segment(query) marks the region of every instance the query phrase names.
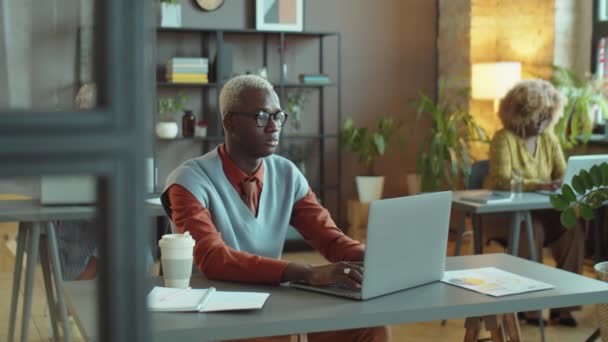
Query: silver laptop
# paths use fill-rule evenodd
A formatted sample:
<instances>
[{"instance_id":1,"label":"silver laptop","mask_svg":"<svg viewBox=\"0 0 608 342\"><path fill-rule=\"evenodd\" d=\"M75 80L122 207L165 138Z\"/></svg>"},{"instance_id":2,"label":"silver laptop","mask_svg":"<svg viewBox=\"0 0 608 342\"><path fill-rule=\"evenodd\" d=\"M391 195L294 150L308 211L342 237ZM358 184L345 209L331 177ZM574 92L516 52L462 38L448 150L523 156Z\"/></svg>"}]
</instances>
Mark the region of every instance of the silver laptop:
<instances>
[{"instance_id":1,"label":"silver laptop","mask_svg":"<svg viewBox=\"0 0 608 342\"><path fill-rule=\"evenodd\" d=\"M96 180L94 176L84 175L72 175L66 176L63 175L59 176L42 176L40 182L40 202L44 205L65 205L88 204L94 204L96 201Z\"/></svg>"},{"instance_id":2,"label":"silver laptop","mask_svg":"<svg viewBox=\"0 0 608 342\"><path fill-rule=\"evenodd\" d=\"M450 191L374 201L370 203L366 247L364 262L364 275L361 287L357 289L342 287L337 284L328 286L315 286L293 281L290 286L302 289L361 300L368 299L440 280L444 275L452 195Z\"/></svg>"},{"instance_id":3,"label":"silver laptop","mask_svg":"<svg viewBox=\"0 0 608 342\"><path fill-rule=\"evenodd\" d=\"M573 177L579 173L583 169L589 170L593 165L598 165L604 162L608 162L608 154L604 154L600 155L578 155L569 157L567 163L566 172L562 183L570 185ZM536 191L537 193L549 195L557 194L561 193L561 188L555 191L541 190Z\"/></svg>"}]
</instances>

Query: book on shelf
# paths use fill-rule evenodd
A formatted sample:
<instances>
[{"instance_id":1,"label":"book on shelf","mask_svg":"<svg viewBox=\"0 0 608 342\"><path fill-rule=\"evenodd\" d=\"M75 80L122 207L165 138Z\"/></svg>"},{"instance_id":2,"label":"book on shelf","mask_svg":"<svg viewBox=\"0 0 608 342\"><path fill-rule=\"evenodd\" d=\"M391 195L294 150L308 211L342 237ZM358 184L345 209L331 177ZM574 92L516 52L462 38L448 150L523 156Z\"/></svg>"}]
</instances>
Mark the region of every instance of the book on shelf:
<instances>
[{"instance_id":1,"label":"book on shelf","mask_svg":"<svg viewBox=\"0 0 608 342\"><path fill-rule=\"evenodd\" d=\"M450 271L445 271L441 281L450 284L492 296L502 296L542 290L554 288L554 285L541 282L493 267L486 267L482 268Z\"/></svg>"},{"instance_id":2,"label":"book on shelf","mask_svg":"<svg viewBox=\"0 0 608 342\"><path fill-rule=\"evenodd\" d=\"M512 201L514 197L510 192L501 192L489 190L479 190L477 191L469 191L465 195L461 197L462 200L486 204L492 204L507 203Z\"/></svg>"},{"instance_id":3,"label":"book on shelf","mask_svg":"<svg viewBox=\"0 0 608 342\"><path fill-rule=\"evenodd\" d=\"M330 77L328 75L324 74L301 74L300 73L299 78L300 83L309 84L330 84L332 81Z\"/></svg>"},{"instance_id":4,"label":"book on shelf","mask_svg":"<svg viewBox=\"0 0 608 342\"><path fill-rule=\"evenodd\" d=\"M147 295L147 306L150 311L163 312L208 312L261 309L271 293L259 292L242 292L218 291L212 287L204 289L196 289L188 288L184 289L161 287L154 287L151 292Z\"/></svg>"},{"instance_id":5,"label":"book on shelf","mask_svg":"<svg viewBox=\"0 0 608 342\"><path fill-rule=\"evenodd\" d=\"M198 57L173 57L169 59L168 63L173 64L194 65L207 65L208 63L208 58Z\"/></svg>"},{"instance_id":6,"label":"book on shelf","mask_svg":"<svg viewBox=\"0 0 608 342\"><path fill-rule=\"evenodd\" d=\"M208 72L208 67L192 67L172 66L167 66L166 70L170 73L177 73L182 74L180 73L207 74Z\"/></svg>"},{"instance_id":7,"label":"book on shelf","mask_svg":"<svg viewBox=\"0 0 608 342\"><path fill-rule=\"evenodd\" d=\"M207 79L208 75L205 73L173 73L167 72L166 75L167 78L173 78L192 79Z\"/></svg>"},{"instance_id":8,"label":"book on shelf","mask_svg":"<svg viewBox=\"0 0 608 342\"><path fill-rule=\"evenodd\" d=\"M171 75L166 75L166 78L168 82L173 82L198 83L208 83L208 79L207 75L186 76L173 74Z\"/></svg>"}]
</instances>

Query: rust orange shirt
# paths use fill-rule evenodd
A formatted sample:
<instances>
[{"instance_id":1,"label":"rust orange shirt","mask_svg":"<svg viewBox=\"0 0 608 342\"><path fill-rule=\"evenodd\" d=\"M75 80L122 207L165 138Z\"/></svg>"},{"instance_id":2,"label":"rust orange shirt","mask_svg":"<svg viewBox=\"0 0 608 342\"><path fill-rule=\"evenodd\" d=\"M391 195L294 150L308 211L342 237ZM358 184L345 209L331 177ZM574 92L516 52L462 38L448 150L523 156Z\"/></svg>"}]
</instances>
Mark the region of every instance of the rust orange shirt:
<instances>
[{"instance_id":1,"label":"rust orange shirt","mask_svg":"<svg viewBox=\"0 0 608 342\"><path fill-rule=\"evenodd\" d=\"M197 266L209 279L215 279L244 282L274 284L279 284L283 273L288 263L287 261L263 257L236 250L227 246L211 220L210 212L184 187L174 184L167 190L172 210L172 220L175 224L178 232L183 233L186 227L195 240L194 259ZM317 202L315 195L310 188L307 195L296 203L291 214L290 224L297 229L307 242L331 262L344 261L363 261L364 245L344 235L331 218L329 212ZM255 179L257 186L256 209L259 205L259 197L263 186L273 186L262 184L264 171L263 164L251 175L247 175L231 161L223 144L218 150L224 172L237 193L243 198L241 183L246 180Z\"/></svg>"}]
</instances>

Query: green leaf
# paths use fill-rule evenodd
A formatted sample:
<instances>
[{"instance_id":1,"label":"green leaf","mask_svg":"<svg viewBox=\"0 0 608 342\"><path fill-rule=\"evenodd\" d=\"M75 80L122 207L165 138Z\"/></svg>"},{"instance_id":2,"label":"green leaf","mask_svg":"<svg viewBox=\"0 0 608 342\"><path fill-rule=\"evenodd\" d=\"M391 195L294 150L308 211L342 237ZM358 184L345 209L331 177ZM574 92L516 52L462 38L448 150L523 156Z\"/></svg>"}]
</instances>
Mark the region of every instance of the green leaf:
<instances>
[{"instance_id":1,"label":"green leaf","mask_svg":"<svg viewBox=\"0 0 608 342\"><path fill-rule=\"evenodd\" d=\"M574 208L570 207L569 207L562 212L560 216L560 220L563 226L567 228L571 228L575 226L576 222L576 216Z\"/></svg>"},{"instance_id":2,"label":"green leaf","mask_svg":"<svg viewBox=\"0 0 608 342\"><path fill-rule=\"evenodd\" d=\"M564 198L565 199L570 202L576 202L577 198L572 188L567 184L564 184L562 188L562 195Z\"/></svg>"},{"instance_id":3,"label":"green leaf","mask_svg":"<svg viewBox=\"0 0 608 342\"><path fill-rule=\"evenodd\" d=\"M581 215L584 220L589 220L593 218L593 210L590 206L581 203L579 206L580 212Z\"/></svg>"},{"instance_id":4,"label":"green leaf","mask_svg":"<svg viewBox=\"0 0 608 342\"><path fill-rule=\"evenodd\" d=\"M608 163L604 162L605 163L600 164L600 168L602 176L602 185L608 185Z\"/></svg>"},{"instance_id":5,"label":"green leaf","mask_svg":"<svg viewBox=\"0 0 608 342\"><path fill-rule=\"evenodd\" d=\"M570 201L560 194L555 194L557 195L552 195L550 198L551 205L556 209L561 211L564 210L569 207L570 203Z\"/></svg>"},{"instance_id":6,"label":"green leaf","mask_svg":"<svg viewBox=\"0 0 608 342\"><path fill-rule=\"evenodd\" d=\"M572 187L578 194L583 195L584 195L585 191L585 188L582 179L578 176L580 175L574 175L571 183Z\"/></svg>"},{"instance_id":7,"label":"green leaf","mask_svg":"<svg viewBox=\"0 0 608 342\"><path fill-rule=\"evenodd\" d=\"M378 133L375 133L373 137L374 143L374 144L379 155L383 155L385 153L386 147L386 142L384 138L385 137Z\"/></svg>"},{"instance_id":8,"label":"green leaf","mask_svg":"<svg viewBox=\"0 0 608 342\"><path fill-rule=\"evenodd\" d=\"M590 173L593 185L596 187L598 187L602 185L602 176L600 168L598 165L593 165L590 170Z\"/></svg>"},{"instance_id":9,"label":"green leaf","mask_svg":"<svg viewBox=\"0 0 608 342\"><path fill-rule=\"evenodd\" d=\"M593 182L589 173L587 170L582 170L578 173L581 178L583 182L584 186L586 190L589 190L593 188Z\"/></svg>"}]
</instances>

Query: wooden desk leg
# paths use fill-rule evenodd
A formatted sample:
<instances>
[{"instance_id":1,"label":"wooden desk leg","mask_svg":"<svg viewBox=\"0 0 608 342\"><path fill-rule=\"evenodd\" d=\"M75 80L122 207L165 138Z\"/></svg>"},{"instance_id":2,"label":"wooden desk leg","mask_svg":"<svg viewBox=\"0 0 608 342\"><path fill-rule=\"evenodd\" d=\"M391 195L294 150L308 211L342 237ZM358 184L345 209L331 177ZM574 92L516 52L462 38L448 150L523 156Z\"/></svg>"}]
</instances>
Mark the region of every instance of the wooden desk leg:
<instances>
[{"instance_id":1,"label":"wooden desk leg","mask_svg":"<svg viewBox=\"0 0 608 342\"><path fill-rule=\"evenodd\" d=\"M466 329L464 338L463 342L477 342L478 337L481 329L481 318L479 317L468 317L465 321L465 329Z\"/></svg>"},{"instance_id":2,"label":"wooden desk leg","mask_svg":"<svg viewBox=\"0 0 608 342\"><path fill-rule=\"evenodd\" d=\"M505 334L506 331L510 337L508 341L515 342L520 342L520 331L518 322L515 313L507 313L509 314L492 315L477 317L470 317L465 320L465 326L466 330L464 340L464 342L477 342L481 328L482 321L485 326L485 329L491 333L491 341L496 342L503 342L507 341Z\"/></svg>"},{"instance_id":3,"label":"wooden desk leg","mask_svg":"<svg viewBox=\"0 0 608 342\"><path fill-rule=\"evenodd\" d=\"M490 331L491 335L491 340L494 342L505 342L506 339L503 327L501 321L503 315L492 315L488 316L484 316L483 319L485 326L486 330Z\"/></svg>"},{"instance_id":4,"label":"wooden desk leg","mask_svg":"<svg viewBox=\"0 0 608 342\"><path fill-rule=\"evenodd\" d=\"M10 314L7 342L14 342L14 334L15 330L17 309L19 298L19 293L22 270L24 251L26 244L26 239L28 232L24 222L19 222L19 229L17 239L17 247L14 271L13 286L12 290Z\"/></svg>"},{"instance_id":5,"label":"wooden desk leg","mask_svg":"<svg viewBox=\"0 0 608 342\"><path fill-rule=\"evenodd\" d=\"M509 337L509 341L514 342L520 342L521 340L521 332L518 319L517 318L515 313L507 313L509 314L504 314L504 319L506 327L506 331L508 332Z\"/></svg>"}]
</instances>

